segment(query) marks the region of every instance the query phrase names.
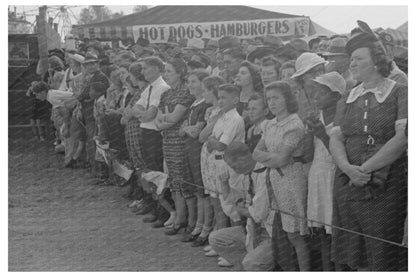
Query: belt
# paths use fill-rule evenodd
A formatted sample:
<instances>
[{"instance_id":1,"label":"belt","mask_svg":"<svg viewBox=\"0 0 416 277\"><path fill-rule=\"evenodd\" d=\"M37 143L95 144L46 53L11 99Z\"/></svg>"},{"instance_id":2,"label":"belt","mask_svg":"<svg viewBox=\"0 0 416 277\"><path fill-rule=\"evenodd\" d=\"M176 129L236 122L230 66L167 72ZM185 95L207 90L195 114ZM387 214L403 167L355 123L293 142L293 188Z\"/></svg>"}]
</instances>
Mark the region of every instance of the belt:
<instances>
[{"instance_id":1,"label":"belt","mask_svg":"<svg viewBox=\"0 0 416 277\"><path fill-rule=\"evenodd\" d=\"M223 155L215 155L214 158L215 156L215 160L223 160Z\"/></svg>"},{"instance_id":2,"label":"belt","mask_svg":"<svg viewBox=\"0 0 416 277\"><path fill-rule=\"evenodd\" d=\"M300 157L293 157L293 159L294 163L299 162L303 164L304 164L308 163L304 160L303 156L298 156Z\"/></svg>"}]
</instances>

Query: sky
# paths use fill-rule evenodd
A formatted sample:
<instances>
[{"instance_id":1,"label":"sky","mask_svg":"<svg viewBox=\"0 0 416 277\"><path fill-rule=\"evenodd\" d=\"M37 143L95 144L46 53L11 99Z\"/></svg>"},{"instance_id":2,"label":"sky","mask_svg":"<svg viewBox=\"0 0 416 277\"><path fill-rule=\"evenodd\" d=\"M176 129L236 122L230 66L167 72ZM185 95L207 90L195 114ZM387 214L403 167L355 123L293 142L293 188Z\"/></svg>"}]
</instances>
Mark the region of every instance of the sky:
<instances>
[{"instance_id":1,"label":"sky","mask_svg":"<svg viewBox=\"0 0 416 277\"><path fill-rule=\"evenodd\" d=\"M325 28L337 33L347 33L356 26L356 20L360 19L368 23L373 28L381 27L385 29L389 27L395 29L408 20L408 7L404 5L398 6L360 6L356 5L344 6L322 5L311 6L311 5L284 6L270 5L263 5L261 6L251 6L253 7L278 12L299 15L309 16L315 22ZM133 5L109 5L107 6L113 13L122 11L126 14L132 13ZM22 5L16 7L18 12L25 11L33 14L36 10L38 6ZM72 6L71 9L75 15L79 15L80 11L87 6ZM34 21L34 17L28 19L30 22ZM72 19L74 24L76 24L75 19Z\"/></svg>"}]
</instances>

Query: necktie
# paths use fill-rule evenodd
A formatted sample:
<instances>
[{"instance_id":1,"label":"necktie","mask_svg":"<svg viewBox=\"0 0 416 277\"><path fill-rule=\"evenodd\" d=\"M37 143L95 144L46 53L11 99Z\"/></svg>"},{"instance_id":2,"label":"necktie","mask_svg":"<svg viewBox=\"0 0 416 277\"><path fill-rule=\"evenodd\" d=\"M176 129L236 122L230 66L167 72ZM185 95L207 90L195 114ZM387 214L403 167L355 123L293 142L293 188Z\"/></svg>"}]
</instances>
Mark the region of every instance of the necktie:
<instances>
[{"instance_id":1,"label":"necktie","mask_svg":"<svg viewBox=\"0 0 416 277\"><path fill-rule=\"evenodd\" d=\"M152 89L152 85L149 86L149 91L147 101L146 110L148 110L150 102L150 100Z\"/></svg>"}]
</instances>

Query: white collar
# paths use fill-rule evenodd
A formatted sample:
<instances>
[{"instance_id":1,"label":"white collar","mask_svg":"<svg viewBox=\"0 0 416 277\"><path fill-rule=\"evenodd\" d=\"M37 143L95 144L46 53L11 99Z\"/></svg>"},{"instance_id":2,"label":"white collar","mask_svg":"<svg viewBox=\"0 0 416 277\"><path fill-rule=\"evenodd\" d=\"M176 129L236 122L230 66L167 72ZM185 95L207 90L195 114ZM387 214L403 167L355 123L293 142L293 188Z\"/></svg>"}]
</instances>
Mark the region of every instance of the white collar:
<instances>
[{"instance_id":1,"label":"white collar","mask_svg":"<svg viewBox=\"0 0 416 277\"><path fill-rule=\"evenodd\" d=\"M351 91L348 97L346 102L347 104L352 103L359 97L364 95L369 92L373 93L377 101L377 102L382 103L384 102L391 92L393 88L396 83L395 81L385 78L377 87L369 89L365 89L362 84L361 84L353 89Z\"/></svg>"},{"instance_id":2,"label":"white collar","mask_svg":"<svg viewBox=\"0 0 416 277\"><path fill-rule=\"evenodd\" d=\"M161 77L163 76L159 76L158 78L151 83L149 87L151 86L154 87L160 84L163 84L164 82L163 78Z\"/></svg>"},{"instance_id":3,"label":"white collar","mask_svg":"<svg viewBox=\"0 0 416 277\"><path fill-rule=\"evenodd\" d=\"M197 106L202 103L205 102L205 99L203 98L199 100L195 100L191 106L190 108Z\"/></svg>"},{"instance_id":4,"label":"white collar","mask_svg":"<svg viewBox=\"0 0 416 277\"><path fill-rule=\"evenodd\" d=\"M236 109L237 108L234 108L228 111L223 115L223 119L226 120L224 119L228 119L228 117L237 112Z\"/></svg>"}]
</instances>

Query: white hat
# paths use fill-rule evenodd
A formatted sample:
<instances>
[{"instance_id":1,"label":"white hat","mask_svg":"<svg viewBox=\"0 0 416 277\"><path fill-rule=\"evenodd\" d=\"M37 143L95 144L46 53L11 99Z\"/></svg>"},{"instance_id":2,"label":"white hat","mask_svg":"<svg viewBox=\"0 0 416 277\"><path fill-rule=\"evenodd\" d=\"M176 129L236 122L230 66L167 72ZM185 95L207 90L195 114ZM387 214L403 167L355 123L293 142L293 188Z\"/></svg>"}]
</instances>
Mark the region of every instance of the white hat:
<instances>
[{"instance_id":1,"label":"white hat","mask_svg":"<svg viewBox=\"0 0 416 277\"><path fill-rule=\"evenodd\" d=\"M70 58L78 62L82 63L85 59L82 55L78 54L74 54L68 53L69 58Z\"/></svg>"},{"instance_id":2,"label":"white hat","mask_svg":"<svg viewBox=\"0 0 416 277\"><path fill-rule=\"evenodd\" d=\"M317 77L313 79L312 80L320 84L324 85L328 87L334 92L339 92L342 96L345 92L346 88L346 82L344 78L337 72L331 72L324 74Z\"/></svg>"},{"instance_id":3,"label":"white hat","mask_svg":"<svg viewBox=\"0 0 416 277\"><path fill-rule=\"evenodd\" d=\"M205 44L203 40L202 39L192 38L193 39L188 39L187 44L187 46L183 49L204 49Z\"/></svg>"},{"instance_id":4,"label":"white hat","mask_svg":"<svg viewBox=\"0 0 416 277\"><path fill-rule=\"evenodd\" d=\"M326 64L327 62L322 58L316 54L314 53L304 53L300 55L296 61L295 65L296 71L292 76L292 78L298 77L304 74L311 69L316 66L322 64Z\"/></svg>"}]
</instances>

